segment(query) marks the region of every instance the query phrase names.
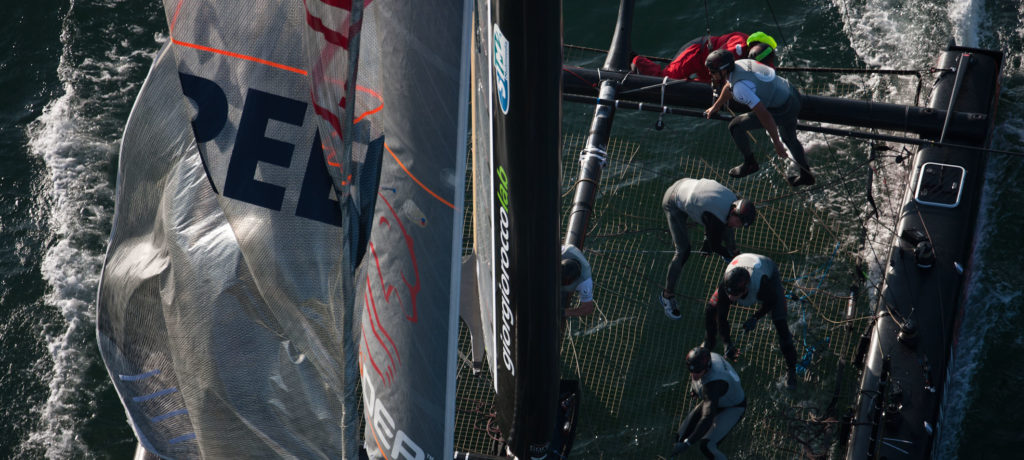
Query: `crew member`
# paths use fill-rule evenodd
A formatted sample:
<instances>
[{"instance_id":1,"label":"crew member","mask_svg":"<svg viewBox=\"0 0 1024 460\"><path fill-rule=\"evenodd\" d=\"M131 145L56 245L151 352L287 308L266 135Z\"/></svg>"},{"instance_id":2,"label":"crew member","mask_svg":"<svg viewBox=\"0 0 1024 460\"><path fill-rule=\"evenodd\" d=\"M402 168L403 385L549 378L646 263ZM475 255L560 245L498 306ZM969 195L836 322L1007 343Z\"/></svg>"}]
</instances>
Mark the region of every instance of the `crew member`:
<instances>
[{"instance_id":1,"label":"crew member","mask_svg":"<svg viewBox=\"0 0 1024 460\"><path fill-rule=\"evenodd\" d=\"M703 347L696 347L687 354L686 361L691 377L691 388L703 401L693 408L681 424L670 457L677 455L697 443L705 457L711 459L726 459L725 455L719 450L718 445L744 415L746 404L745 395L738 376L732 366L721 356Z\"/></svg>"},{"instance_id":2,"label":"crew member","mask_svg":"<svg viewBox=\"0 0 1024 460\"><path fill-rule=\"evenodd\" d=\"M665 285L659 299L667 316L672 319L679 319L681 315L675 300L675 287L682 269L690 254L690 244L686 226L688 218L704 226L705 236L701 251L719 254L727 263L737 253L734 238L734 229L743 226L748 226L755 220L756 212L753 204L748 200L740 199L731 191L720 183L710 179L700 179L684 178L677 181L666 190L662 202L675 248L675 252L667 270Z\"/></svg>"},{"instance_id":3,"label":"crew member","mask_svg":"<svg viewBox=\"0 0 1024 460\"><path fill-rule=\"evenodd\" d=\"M729 130L744 159L744 163L729 170L729 175L736 178L743 177L760 169L753 155L747 132L756 129L766 129L773 143L776 153L783 158L787 158L786 146L800 171L787 174L787 180L792 186L813 185L815 181L805 157L804 149L796 134L797 117L801 108L800 93L785 79L777 76L774 69L750 59L735 60L732 52L714 51L707 58L706 65L715 84L722 84L721 93L713 105L703 113L708 119L733 99L749 107L752 111L735 116L729 123Z\"/></svg>"},{"instance_id":4,"label":"crew member","mask_svg":"<svg viewBox=\"0 0 1024 460\"><path fill-rule=\"evenodd\" d=\"M591 267L581 251L575 245L563 245L561 262L562 284L561 293L566 297L575 291L579 294L579 305L575 308L564 308L564 317L576 317L591 314L596 307L593 297L593 284Z\"/></svg>"},{"instance_id":5,"label":"crew member","mask_svg":"<svg viewBox=\"0 0 1024 460\"><path fill-rule=\"evenodd\" d=\"M635 56L632 61L631 68L641 74L645 75L709 83L711 76L704 63L710 52L719 49L731 52L737 60L747 58L754 59L774 67L774 51L776 47L774 39L761 31L749 35L741 32L734 32L719 36L705 36L697 37L681 47L677 55L665 68L643 56Z\"/></svg>"},{"instance_id":6,"label":"crew member","mask_svg":"<svg viewBox=\"0 0 1024 460\"><path fill-rule=\"evenodd\" d=\"M730 337L730 325L727 318L730 306L734 303L744 306L753 306L758 300L763 305L742 325L745 331L753 331L761 318L770 313L772 321L775 327L781 352L787 367L785 379L787 388L794 390L797 384L796 375L796 351L792 335L787 322L788 308L779 272L774 262L766 256L748 253L744 253L734 257L727 267L722 280L712 295L705 309L706 336L703 346L713 350L716 342L716 332L722 337L726 347L726 356L734 360L738 355L738 350L732 344Z\"/></svg>"}]
</instances>

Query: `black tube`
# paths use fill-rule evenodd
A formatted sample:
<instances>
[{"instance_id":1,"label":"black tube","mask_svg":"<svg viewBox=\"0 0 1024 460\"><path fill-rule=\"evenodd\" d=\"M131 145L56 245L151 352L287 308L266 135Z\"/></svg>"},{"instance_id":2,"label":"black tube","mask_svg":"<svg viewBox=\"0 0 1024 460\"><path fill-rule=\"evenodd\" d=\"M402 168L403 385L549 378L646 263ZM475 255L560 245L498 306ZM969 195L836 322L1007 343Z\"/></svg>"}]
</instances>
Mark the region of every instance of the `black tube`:
<instances>
[{"instance_id":1,"label":"black tube","mask_svg":"<svg viewBox=\"0 0 1024 460\"><path fill-rule=\"evenodd\" d=\"M799 118L803 120L914 133L928 138L939 138L947 111L932 108L854 100L805 94L801 96L802 108ZM662 101L662 79L655 77L618 73L602 70L599 77L606 79L614 79L621 82L617 98L660 105ZM684 81L671 81L665 86L664 105L699 108L703 111L713 103L712 89L709 84ZM988 127L988 114L955 112L950 117L948 136L974 141L983 141ZM598 95L593 85L598 81L598 71L574 67L565 67L563 71L564 93L592 96Z\"/></svg>"},{"instance_id":2,"label":"black tube","mask_svg":"<svg viewBox=\"0 0 1024 460\"><path fill-rule=\"evenodd\" d=\"M954 84L947 109L946 115L940 135L939 142L945 142L947 132L951 119L954 107L964 80L965 75L971 59L971 54L966 52L962 52L959 60Z\"/></svg>"},{"instance_id":3,"label":"black tube","mask_svg":"<svg viewBox=\"0 0 1024 460\"><path fill-rule=\"evenodd\" d=\"M1010 151L959 144L943 143L927 139L920 139L858 131L846 129L814 126L798 122L797 129L801 131L815 132L839 136L871 140L909 144L924 147L949 147L980 152L989 152L1024 157L1024 152ZM597 98L576 94L565 94L562 99L568 102L588 103L603 105L610 105L618 108L703 118L703 112L699 110L667 106L663 106L656 103L648 103L625 100L613 100L602 98ZM732 119L732 115L725 115L720 112L712 116L711 119L727 121Z\"/></svg>"},{"instance_id":4,"label":"black tube","mask_svg":"<svg viewBox=\"0 0 1024 460\"><path fill-rule=\"evenodd\" d=\"M614 117L614 105L597 105L595 110L585 147L580 156L581 166L564 242L582 249L585 242L586 231L596 198L598 186L607 154L606 150ZM621 0L616 27L609 53L604 66L610 69L628 66L630 47L631 23L633 12L634 0ZM614 79L600 81L599 93L602 98L612 100L616 98L618 86Z\"/></svg>"}]
</instances>

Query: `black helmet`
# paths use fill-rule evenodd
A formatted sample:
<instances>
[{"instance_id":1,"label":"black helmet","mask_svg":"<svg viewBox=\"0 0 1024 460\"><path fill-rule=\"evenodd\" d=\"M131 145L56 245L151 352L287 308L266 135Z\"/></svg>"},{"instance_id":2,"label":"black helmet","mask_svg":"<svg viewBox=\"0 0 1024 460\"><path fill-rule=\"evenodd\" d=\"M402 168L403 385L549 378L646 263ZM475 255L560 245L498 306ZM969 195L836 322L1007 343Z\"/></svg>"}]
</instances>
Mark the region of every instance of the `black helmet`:
<instances>
[{"instance_id":1,"label":"black helmet","mask_svg":"<svg viewBox=\"0 0 1024 460\"><path fill-rule=\"evenodd\" d=\"M575 281L581 274L581 267L579 262L570 258L563 258L561 261L562 285L568 285Z\"/></svg>"},{"instance_id":2,"label":"black helmet","mask_svg":"<svg viewBox=\"0 0 1024 460\"><path fill-rule=\"evenodd\" d=\"M726 294L735 296L742 295L749 285L750 279L750 275L746 269L741 267L734 267L725 272L723 279L725 286Z\"/></svg>"},{"instance_id":3,"label":"black helmet","mask_svg":"<svg viewBox=\"0 0 1024 460\"><path fill-rule=\"evenodd\" d=\"M711 359L711 355L710 351L702 346L698 346L688 352L686 359L687 367L691 373L696 373L704 371L710 367Z\"/></svg>"},{"instance_id":4,"label":"black helmet","mask_svg":"<svg viewBox=\"0 0 1024 460\"><path fill-rule=\"evenodd\" d=\"M709 54L705 61L705 65L709 70L714 71L726 70L731 71L734 65L734 56L730 51L724 50L715 50Z\"/></svg>"},{"instance_id":5,"label":"black helmet","mask_svg":"<svg viewBox=\"0 0 1024 460\"><path fill-rule=\"evenodd\" d=\"M740 218L741 221L744 226L748 226L754 222L756 217L756 210L753 203L749 200L745 199L737 199L732 205L732 213Z\"/></svg>"}]
</instances>

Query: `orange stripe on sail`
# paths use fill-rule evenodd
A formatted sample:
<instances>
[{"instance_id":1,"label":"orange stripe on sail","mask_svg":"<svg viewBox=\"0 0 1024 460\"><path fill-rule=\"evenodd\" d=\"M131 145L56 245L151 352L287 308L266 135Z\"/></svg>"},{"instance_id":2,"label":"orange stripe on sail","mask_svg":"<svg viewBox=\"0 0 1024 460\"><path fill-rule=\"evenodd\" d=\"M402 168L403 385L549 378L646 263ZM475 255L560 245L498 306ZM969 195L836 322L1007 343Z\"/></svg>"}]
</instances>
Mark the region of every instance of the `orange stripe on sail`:
<instances>
[{"instance_id":1,"label":"orange stripe on sail","mask_svg":"<svg viewBox=\"0 0 1024 460\"><path fill-rule=\"evenodd\" d=\"M388 151L398 164L414 182L415 182L423 189L438 200L450 208L454 209L454 205L449 202L431 190L410 172L392 151L385 141L384 146L387 151Z\"/></svg>"},{"instance_id":2,"label":"orange stripe on sail","mask_svg":"<svg viewBox=\"0 0 1024 460\"><path fill-rule=\"evenodd\" d=\"M231 57L250 61L280 69L303 75L308 75L305 70L270 61L252 56L245 55L228 51L191 43L178 40L172 37L171 42L178 45Z\"/></svg>"}]
</instances>

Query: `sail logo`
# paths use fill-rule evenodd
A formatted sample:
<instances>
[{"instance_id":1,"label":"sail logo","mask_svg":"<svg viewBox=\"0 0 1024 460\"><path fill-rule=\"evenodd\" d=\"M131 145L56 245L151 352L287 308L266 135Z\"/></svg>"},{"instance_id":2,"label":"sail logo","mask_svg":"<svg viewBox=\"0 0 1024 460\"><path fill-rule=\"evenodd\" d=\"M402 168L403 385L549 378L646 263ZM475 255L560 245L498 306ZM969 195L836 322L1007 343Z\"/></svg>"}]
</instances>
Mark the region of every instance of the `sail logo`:
<instances>
[{"instance_id":1,"label":"sail logo","mask_svg":"<svg viewBox=\"0 0 1024 460\"><path fill-rule=\"evenodd\" d=\"M511 283L509 270L510 266L510 220L508 211L509 195L508 189L509 181L508 176L503 167L499 165L497 172L499 183L497 190L497 197L501 206L499 207L500 227L500 262L501 270L499 284L501 295L501 329L500 334L502 345L502 358L505 366L511 374L515 376L515 368L511 350L512 346L514 319L509 297L511 289Z\"/></svg>"},{"instance_id":2,"label":"sail logo","mask_svg":"<svg viewBox=\"0 0 1024 460\"><path fill-rule=\"evenodd\" d=\"M379 449L383 452L389 453L388 458L396 460L402 458L407 459L422 460L426 459L423 449L401 429L396 429L396 425L393 417L380 399L376 397L376 390L364 365L361 370L364 395L364 414L368 426Z\"/></svg>"},{"instance_id":3,"label":"sail logo","mask_svg":"<svg viewBox=\"0 0 1024 460\"><path fill-rule=\"evenodd\" d=\"M494 23L493 44L493 63L495 71L496 86L497 96L502 113L507 115L509 104L509 43L502 33L498 25Z\"/></svg>"}]
</instances>

